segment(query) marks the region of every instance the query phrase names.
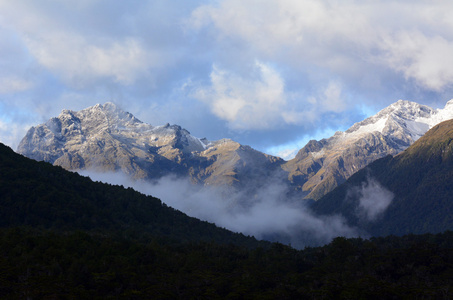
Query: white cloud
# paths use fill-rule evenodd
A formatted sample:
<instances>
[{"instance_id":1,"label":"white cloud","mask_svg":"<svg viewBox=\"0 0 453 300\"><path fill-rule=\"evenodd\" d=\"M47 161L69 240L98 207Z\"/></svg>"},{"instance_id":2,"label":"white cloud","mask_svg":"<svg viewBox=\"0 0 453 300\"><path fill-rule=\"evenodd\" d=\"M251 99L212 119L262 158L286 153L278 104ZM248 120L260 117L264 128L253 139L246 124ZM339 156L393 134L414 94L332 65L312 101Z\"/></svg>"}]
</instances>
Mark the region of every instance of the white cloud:
<instances>
[{"instance_id":1,"label":"white cloud","mask_svg":"<svg viewBox=\"0 0 453 300\"><path fill-rule=\"evenodd\" d=\"M72 88L82 88L86 86L95 86L101 81L122 85L130 85L143 78L149 78L153 71L170 63L171 51L162 48L162 44L152 41L160 36L146 35L146 30L131 30L141 21L144 25L155 26L144 18L149 17L154 22L154 18L141 11L134 11L141 8L139 4L123 5L111 5L103 1L78 3L73 5L63 1L48 1L39 5L33 1L18 1L13 3L0 1L0 25L5 25L20 39L33 59L45 69L50 71ZM111 15L111 19L97 15L98 10L103 8ZM128 14L135 14L138 19L131 19ZM177 31L178 25L173 27Z\"/></svg>"},{"instance_id":2,"label":"white cloud","mask_svg":"<svg viewBox=\"0 0 453 300\"><path fill-rule=\"evenodd\" d=\"M407 78L416 80L421 86L432 90L439 91L453 83L453 39L448 40L444 37L438 35L430 37L426 36L418 31L413 32L401 32L388 38L382 48L387 51L387 56L384 58L392 68L403 73Z\"/></svg>"},{"instance_id":3,"label":"white cloud","mask_svg":"<svg viewBox=\"0 0 453 300\"><path fill-rule=\"evenodd\" d=\"M357 214L361 219L369 221L373 221L377 219L388 207L391 203L394 197L394 194L381 185L375 178L368 177L366 182L363 182L361 186L350 190L347 196L349 198L358 200Z\"/></svg>"},{"instance_id":4,"label":"white cloud","mask_svg":"<svg viewBox=\"0 0 453 300\"><path fill-rule=\"evenodd\" d=\"M332 75L351 80L350 84L357 85L363 80L367 72L379 72L377 80L385 79L383 70L402 72L407 79L413 79L425 88L437 91L444 88L450 84L453 72L451 55L453 46L453 23L449 14L453 9L453 3L444 1L416 1L395 3L390 1L345 1L285 0L268 2L256 1L225 0L201 6L192 13L192 24L195 29L210 27L220 42L242 43L243 49L250 49L267 60L288 64L302 72L332 72Z\"/></svg>"},{"instance_id":5,"label":"white cloud","mask_svg":"<svg viewBox=\"0 0 453 300\"><path fill-rule=\"evenodd\" d=\"M29 124L19 124L12 122L4 121L0 120L0 142L10 147L15 151L20 141L25 135L30 126Z\"/></svg>"},{"instance_id":6,"label":"white cloud","mask_svg":"<svg viewBox=\"0 0 453 300\"><path fill-rule=\"evenodd\" d=\"M341 97L342 89L341 85L337 82L336 82L331 81L328 85L324 92L324 94L321 100L322 102L322 106L324 107L324 111L341 112L345 109L346 105L343 98Z\"/></svg>"},{"instance_id":7,"label":"white cloud","mask_svg":"<svg viewBox=\"0 0 453 300\"><path fill-rule=\"evenodd\" d=\"M34 86L35 85L31 82L27 80L14 75L10 75L12 76L0 76L0 94L9 94L28 90Z\"/></svg>"},{"instance_id":8,"label":"white cloud","mask_svg":"<svg viewBox=\"0 0 453 300\"><path fill-rule=\"evenodd\" d=\"M286 190L285 186L274 181L270 182L263 182L257 193L252 197L244 192L227 190L227 193L221 186L197 186L192 184L189 179L169 177L162 178L154 182L140 181L135 181L123 173L99 173L87 170L79 171L79 173L92 179L133 188L143 193L157 197L168 205L194 217L214 223L218 226L237 232L241 232L247 235L252 235L259 239L269 237L276 238L281 242L291 243L295 247L301 248L309 244L324 244L330 242L334 237L341 236L353 237L358 235L358 229L347 226L344 219L338 216L318 217L307 208L300 204L300 200L295 202L285 198Z\"/></svg>"},{"instance_id":9,"label":"white cloud","mask_svg":"<svg viewBox=\"0 0 453 300\"><path fill-rule=\"evenodd\" d=\"M210 107L212 112L221 119L228 121L231 127L235 129L257 129L268 128L279 122L280 117L278 112L287 104L283 80L279 74L269 66L260 62L255 62L255 69L258 74L257 78L249 79L219 68L214 66L211 75L211 86L198 88L194 93L194 97L206 103Z\"/></svg>"},{"instance_id":10,"label":"white cloud","mask_svg":"<svg viewBox=\"0 0 453 300\"><path fill-rule=\"evenodd\" d=\"M206 103L210 108L213 114L226 121L232 129L267 129L288 124L305 124L312 123L322 118L322 114L328 112L341 112L347 107L342 96L342 88L340 83L335 81L329 82L326 87L316 91L317 95L307 96L301 91L286 92L284 80L280 74L268 64L256 61L251 75L243 76L214 66L210 76L211 86L201 86L195 87L193 97Z\"/></svg>"},{"instance_id":11,"label":"white cloud","mask_svg":"<svg viewBox=\"0 0 453 300\"><path fill-rule=\"evenodd\" d=\"M36 58L38 62L47 68L61 75L72 83L78 85L95 80L99 77L111 77L115 82L126 85L134 82L138 76L145 74L148 70L159 61L156 55L150 51L145 50L140 41L134 38L127 38L123 40L111 40L106 42L102 45L97 45L81 36L73 35L68 35L64 33L56 33L54 34L48 34L43 38L30 38L26 39L29 50Z\"/></svg>"},{"instance_id":12,"label":"white cloud","mask_svg":"<svg viewBox=\"0 0 453 300\"><path fill-rule=\"evenodd\" d=\"M313 62L320 65L329 65L333 67L344 64L338 60L345 54L342 50L351 50L358 45L369 44L373 37L370 33L372 24L367 20L368 10L367 5L354 4L332 1L328 2L311 0L305 1L290 0L274 1L249 1L225 0L216 5L211 4L202 6L193 12L192 19L194 28L200 28L204 26L214 26L221 37L239 39L262 53L281 59L283 54L296 65Z\"/></svg>"}]
</instances>

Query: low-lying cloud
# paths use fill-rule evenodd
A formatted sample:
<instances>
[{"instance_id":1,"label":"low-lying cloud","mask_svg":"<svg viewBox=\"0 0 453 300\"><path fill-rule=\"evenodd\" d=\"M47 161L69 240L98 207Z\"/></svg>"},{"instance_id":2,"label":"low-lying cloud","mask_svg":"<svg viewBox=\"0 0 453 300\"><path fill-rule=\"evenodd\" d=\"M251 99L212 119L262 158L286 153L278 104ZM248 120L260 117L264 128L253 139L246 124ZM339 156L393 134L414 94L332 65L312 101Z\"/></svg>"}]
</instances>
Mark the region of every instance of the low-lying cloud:
<instances>
[{"instance_id":1,"label":"low-lying cloud","mask_svg":"<svg viewBox=\"0 0 453 300\"><path fill-rule=\"evenodd\" d=\"M358 199L357 215L361 220L370 221L375 221L378 217L382 215L391 203L394 197L393 193L385 188L375 179L371 177L368 177L366 182L363 182L361 186L355 188L349 192L349 197L353 196L353 198Z\"/></svg>"},{"instance_id":2,"label":"low-lying cloud","mask_svg":"<svg viewBox=\"0 0 453 300\"><path fill-rule=\"evenodd\" d=\"M359 235L358 230L347 225L345 219L340 216L319 217L314 215L306 205L287 196L286 186L273 182L263 183L253 196L245 192L233 191L227 187L198 186L193 184L187 179L170 176L162 178L154 182L144 181L135 181L121 173L99 173L88 171L80 171L81 175L88 176L94 180L131 187L138 191L158 198L168 205L185 213L190 216L214 223L218 226L237 232L241 232L246 235L252 235L259 239L265 239L290 244L297 248L302 248L308 245L319 245L327 243L336 236L354 237Z\"/></svg>"}]
</instances>

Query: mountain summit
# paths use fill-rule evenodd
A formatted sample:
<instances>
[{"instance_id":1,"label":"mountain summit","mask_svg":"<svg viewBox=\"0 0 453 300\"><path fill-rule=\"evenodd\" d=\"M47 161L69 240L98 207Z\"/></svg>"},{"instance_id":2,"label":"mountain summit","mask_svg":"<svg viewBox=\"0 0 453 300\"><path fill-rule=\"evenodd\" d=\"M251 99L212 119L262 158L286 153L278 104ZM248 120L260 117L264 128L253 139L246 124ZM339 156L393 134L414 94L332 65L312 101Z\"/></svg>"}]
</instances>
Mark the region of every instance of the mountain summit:
<instances>
[{"instance_id":1,"label":"mountain summit","mask_svg":"<svg viewBox=\"0 0 453 300\"><path fill-rule=\"evenodd\" d=\"M289 174L289 180L307 194L306 198L318 199L342 183L353 174L375 160L390 155L396 155L407 148L427 132L430 128L439 123L453 118L453 100L448 101L444 109L435 109L409 101L400 100L382 110L375 115L355 124L344 132L338 132L330 138L318 141L312 140L303 148L299 151L295 158L287 162L283 167Z\"/></svg>"},{"instance_id":2,"label":"mountain summit","mask_svg":"<svg viewBox=\"0 0 453 300\"><path fill-rule=\"evenodd\" d=\"M283 159L264 154L251 148L227 139L216 141L209 141L192 136L190 132L177 125L154 126L142 122L129 113L124 111L111 102L100 104L79 111L63 110L59 116L51 119L45 123L31 128L18 146L17 152L35 160L46 161L70 170L92 169L99 171L121 171L136 179L156 179L169 174L189 177L193 183L227 185L242 185L251 180L257 180L264 173L280 169Z\"/></svg>"},{"instance_id":3,"label":"mountain summit","mask_svg":"<svg viewBox=\"0 0 453 300\"><path fill-rule=\"evenodd\" d=\"M192 136L188 131L176 125L153 126L140 121L131 114L124 111L112 103L99 104L79 111L63 110L59 116L30 129L19 145L17 152L34 159L46 161L70 170L120 171L136 179L153 180L168 175L188 177L195 184L233 187L237 190L245 193L247 199L252 199L255 191L271 182L291 186L297 197L317 200L343 182L353 174L375 160L390 155L396 155L411 145L436 124L453 118L453 100L449 101L443 109L435 109L409 101L400 100L382 110L375 115L355 124L344 132L338 132L330 138L318 141L313 140L300 150L294 159L286 162L277 157L268 155L228 139L210 141Z\"/></svg>"}]
</instances>

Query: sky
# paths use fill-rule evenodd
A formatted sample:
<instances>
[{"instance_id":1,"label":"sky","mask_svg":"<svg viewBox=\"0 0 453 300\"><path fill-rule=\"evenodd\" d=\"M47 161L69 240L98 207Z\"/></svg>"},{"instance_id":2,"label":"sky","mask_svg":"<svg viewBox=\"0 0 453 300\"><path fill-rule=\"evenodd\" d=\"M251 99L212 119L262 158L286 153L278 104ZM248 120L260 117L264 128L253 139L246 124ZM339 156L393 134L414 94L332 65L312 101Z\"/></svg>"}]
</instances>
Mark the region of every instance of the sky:
<instances>
[{"instance_id":1,"label":"sky","mask_svg":"<svg viewBox=\"0 0 453 300\"><path fill-rule=\"evenodd\" d=\"M338 130L344 130L400 99L409 100L441 109L453 95L453 1L288 0L219 0L215 1L113 0L0 0L0 141L15 149L29 128L59 114L63 109L80 110L98 103L113 102L143 121L152 125L177 124L189 130L194 136L211 140L229 138L270 154L287 153L303 147L308 140L328 137Z\"/></svg>"}]
</instances>

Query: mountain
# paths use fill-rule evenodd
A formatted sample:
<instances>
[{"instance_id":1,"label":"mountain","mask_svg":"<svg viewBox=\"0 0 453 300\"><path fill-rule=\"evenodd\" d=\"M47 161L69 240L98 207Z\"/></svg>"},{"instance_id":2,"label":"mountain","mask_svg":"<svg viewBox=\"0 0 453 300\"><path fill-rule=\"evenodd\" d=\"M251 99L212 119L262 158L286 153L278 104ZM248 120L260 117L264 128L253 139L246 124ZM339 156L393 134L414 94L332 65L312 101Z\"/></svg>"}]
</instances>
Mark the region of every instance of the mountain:
<instances>
[{"instance_id":1,"label":"mountain","mask_svg":"<svg viewBox=\"0 0 453 300\"><path fill-rule=\"evenodd\" d=\"M317 200L342 183L353 174L375 160L390 155L396 155L418 140L428 129L442 121L453 118L453 100L448 102L444 109L435 109L412 102L400 100L361 122L355 124L345 132L338 132L332 137L318 141L313 140L300 150L294 159L286 162L278 157L268 155L228 139L210 141L194 137L186 130L177 125L153 126L142 122L112 103L98 104L80 111L63 110L59 116L51 119L45 123L31 128L18 146L17 152L33 159L49 162L69 170L91 170L116 172L120 171L135 179L155 180L170 175L189 178L192 183L208 186L216 186L227 187L222 193L229 195L239 191L244 200L251 199L270 182L282 184L290 189L295 197Z\"/></svg>"},{"instance_id":2,"label":"mountain","mask_svg":"<svg viewBox=\"0 0 453 300\"><path fill-rule=\"evenodd\" d=\"M411 233L440 232L453 229L453 120L449 120L435 126L402 153L394 157L388 156L374 162L352 176L343 184L312 205L313 210L319 214L329 215L334 214L342 214L352 226L358 226L373 236L394 234L399 235Z\"/></svg>"},{"instance_id":3,"label":"mountain","mask_svg":"<svg viewBox=\"0 0 453 300\"><path fill-rule=\"evenodd\" d=\"M289 173L288 178L292 184L305 193L305 197L317 200L342 183L353 174L375 160L390 155L395 155L404 150L425 134L428 129L441 122L453 118L453 100L448 101L444 109L435 109L412 102L400 100L363 121L355 124L345 132L338 132L332 137L318 141L312 140L297 153L296 157L283 165L283 169Z\"/></svg>"},{"instance_id":4,"label":"mountain","mask_svg":"<svg viewBox=\"0 0 453 300\"><path fill-rule=\"evenodd\" d=\"M192 136L188 131L176 125L153 126L142 122L129 113L122 110L113 103L98 104L79 111L63 110L59 116L51 119L45 123L31 128L18 146L17 152L35 160L49 162L69 170L121 171L136 179L152 180L168 175L188 176L192 182L206 185L253 186L250 182L258 182L263 176L281 170L280 166L284 161L280 158L268 155L228 139L209 141Z\"/></svg>"},{"instance_id":5,"label":"mountain","mask_svg":"<svg viewBox=\"0 0 453 300\"><path fill-rule=\"evenodd\" d=\"M112 236L125 236L146 242L150 239L159 239L163 241L192 242L202 241L241 245L249 247L266 246L266 242L259 242L254 239L219 228L212 224L188 216L183 213L165 205L159 199L139 193L133 190L92 181L88 178L52 165L45 162L39 162L19 155L3 144L0 145L0 228L28 226L34 228L58 231L74 231L79 230Z\"/></svg>"}]
</instances>

